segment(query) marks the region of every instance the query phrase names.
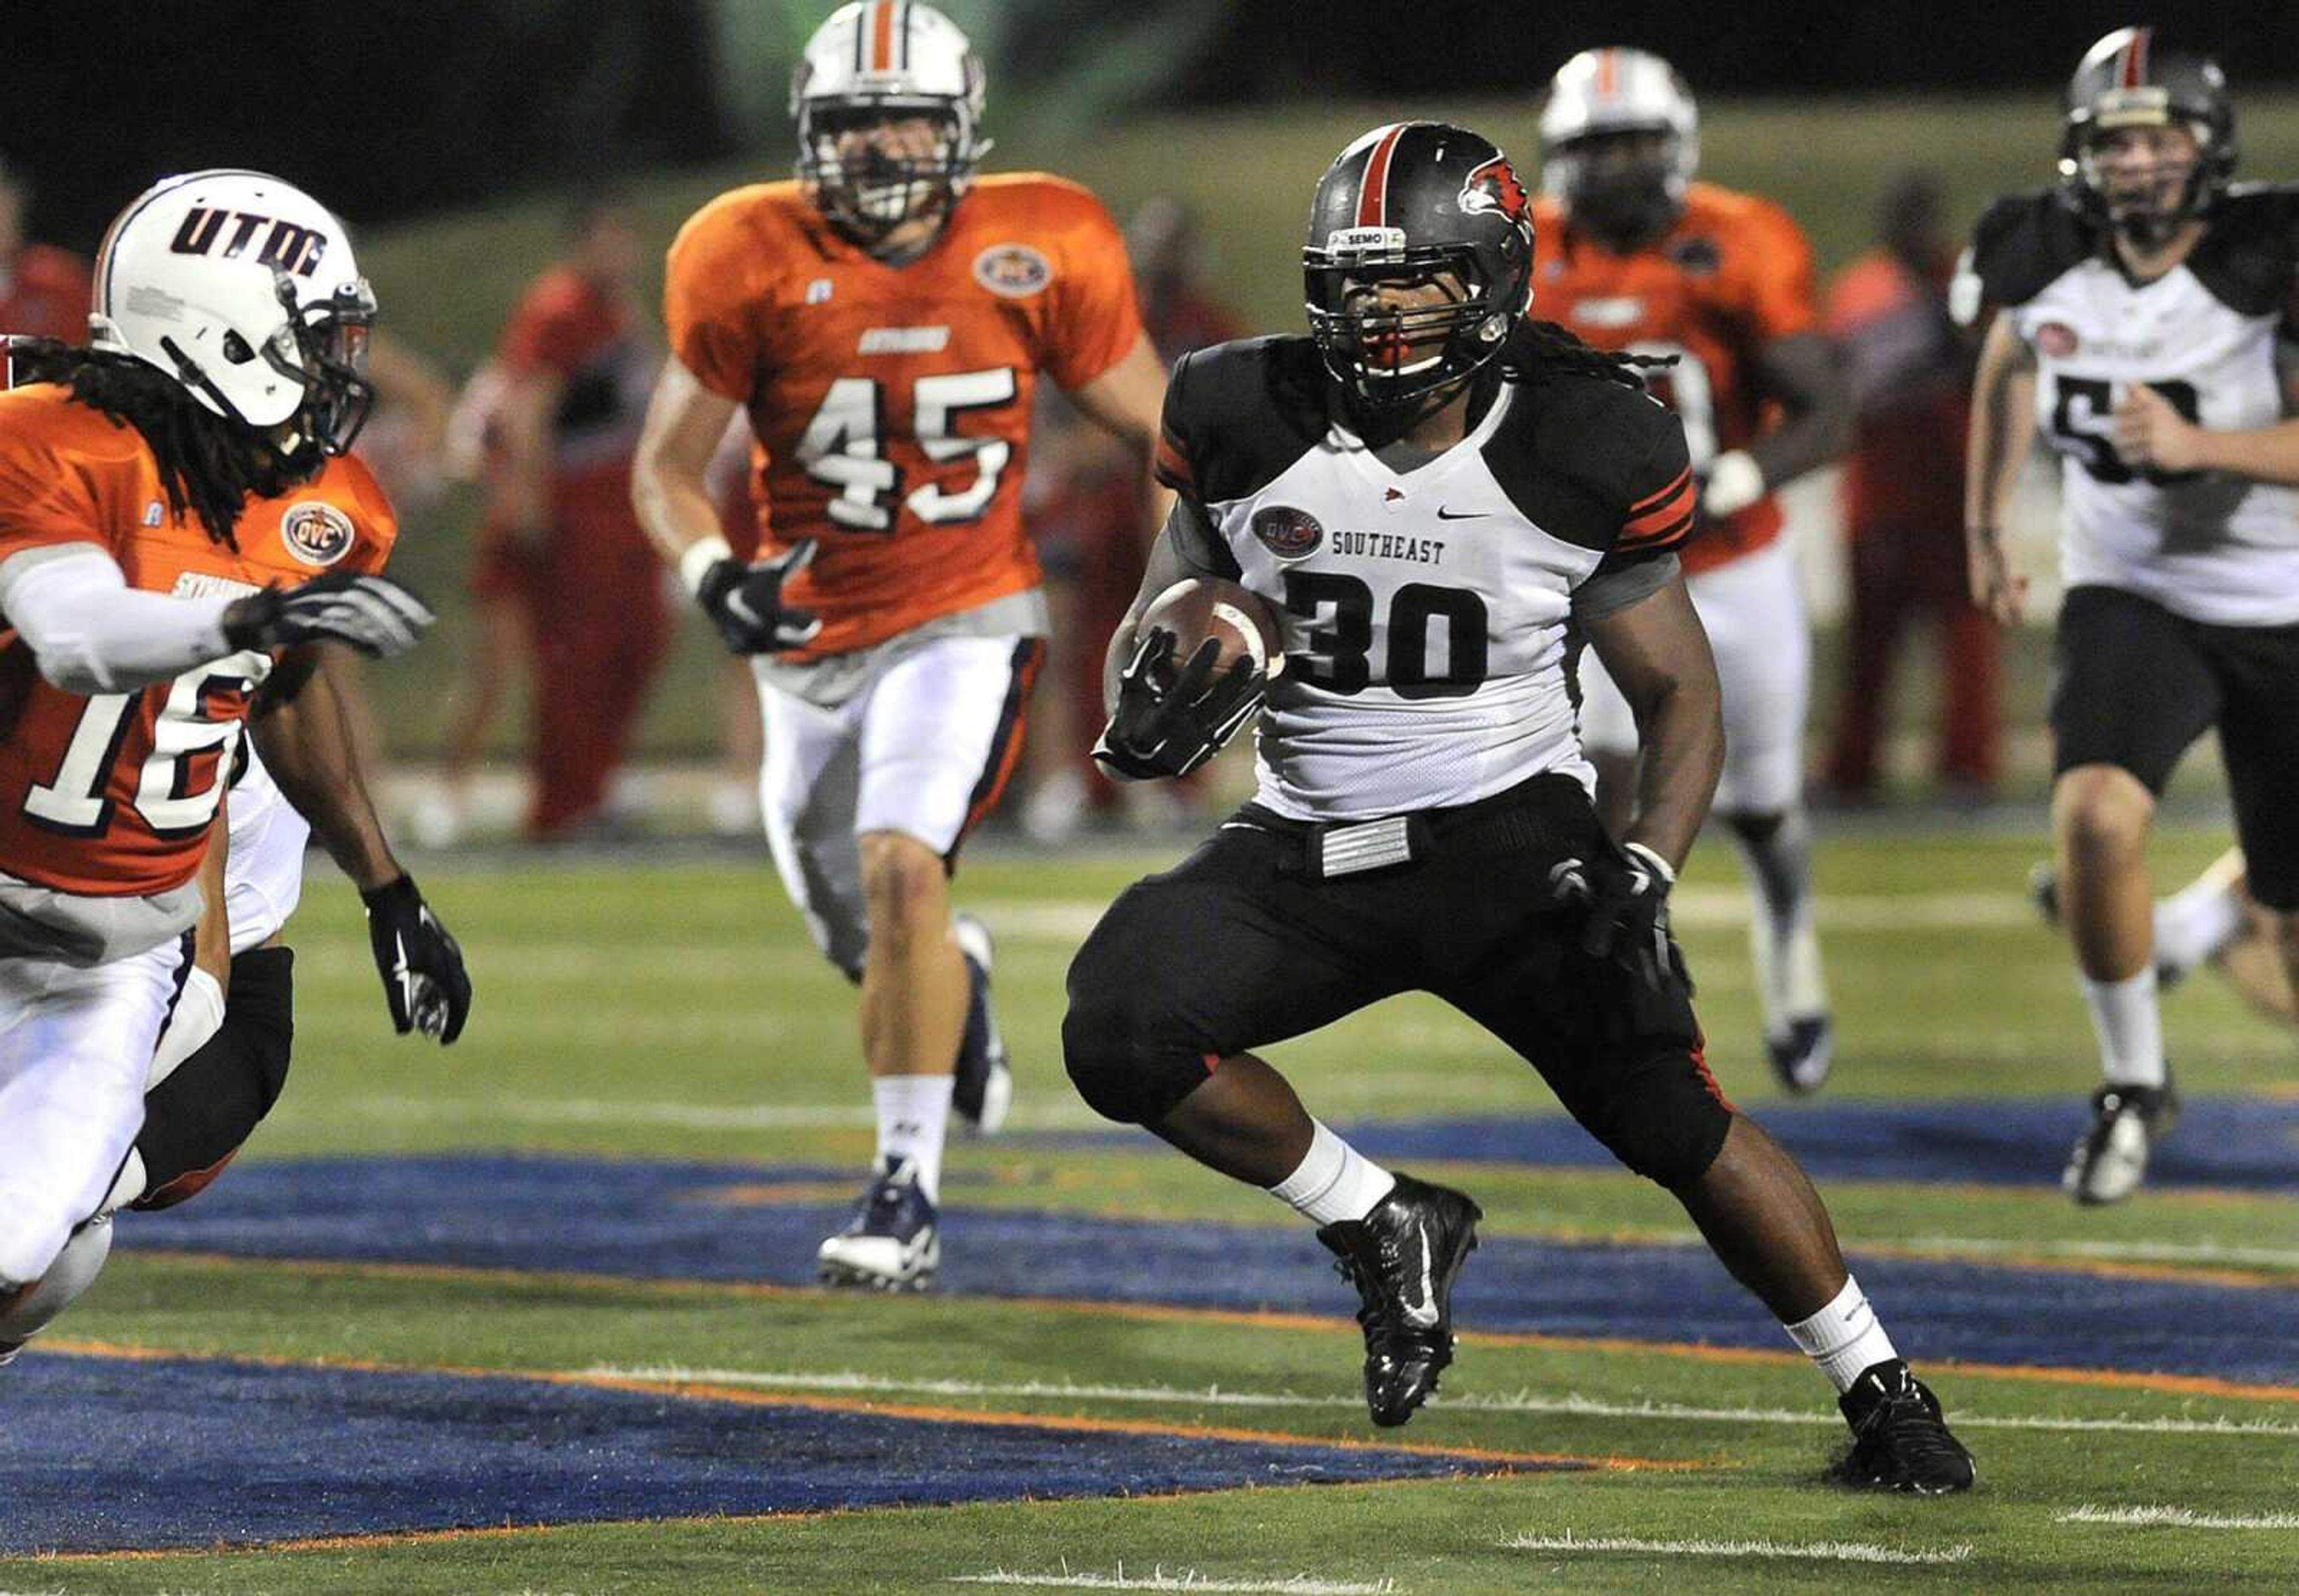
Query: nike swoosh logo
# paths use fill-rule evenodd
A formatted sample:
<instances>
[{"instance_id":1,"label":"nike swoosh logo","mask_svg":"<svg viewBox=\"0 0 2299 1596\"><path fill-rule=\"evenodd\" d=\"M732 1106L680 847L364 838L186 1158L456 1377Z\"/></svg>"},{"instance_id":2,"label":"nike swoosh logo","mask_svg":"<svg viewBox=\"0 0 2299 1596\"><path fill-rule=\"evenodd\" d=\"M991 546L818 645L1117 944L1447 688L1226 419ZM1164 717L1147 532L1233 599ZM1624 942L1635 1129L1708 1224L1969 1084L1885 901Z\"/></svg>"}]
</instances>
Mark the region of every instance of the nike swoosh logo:
<instances>
[{"instance_id":1,"label":"nike swoosh logo","mask_svg":"<svg viewBox=\"0 0 2299 1596\"><path fill-rule=\"evenodd\" d=\"M1432 1328L1437 1324L1438 1315L1434 1306L1428 1239L1424 1222L1416 1222L1416 1230L1420 1244L1420 1289L1421 1301L1417 1304L1408 1301L1402 1305L1407 1322L1417 1328Z\"/></svg>"},{"instance_id":2,"label":"nike swoosh logo","mask_svg":"<svg viewBox=\"0 0 2299 1596\"><path fill-rule=\"evenodd\" d=\"M1451 512L1440 505L1437 511L1438 520L1448 521L1472 519L1489 519L1490 512Z\"/></svg>"}]
</instances>

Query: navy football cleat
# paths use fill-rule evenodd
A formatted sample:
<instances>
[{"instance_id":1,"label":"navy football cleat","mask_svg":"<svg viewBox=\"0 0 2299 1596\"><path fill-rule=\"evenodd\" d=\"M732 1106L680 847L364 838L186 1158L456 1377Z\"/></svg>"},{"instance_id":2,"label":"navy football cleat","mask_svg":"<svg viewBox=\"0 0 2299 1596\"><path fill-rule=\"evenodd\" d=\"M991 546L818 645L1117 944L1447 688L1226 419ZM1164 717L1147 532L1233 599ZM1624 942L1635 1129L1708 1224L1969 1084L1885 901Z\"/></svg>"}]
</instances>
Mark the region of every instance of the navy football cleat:
<instances>
[{"instance_id":1,"label":"navy football cleat","mask_svg":"<svg viewBox=\"0 0 2299 1596\"><path fill-rule=\"evenodd\" d=\"M874 1179L857 1202L846 1227L822 1243L818 1254L818 1276L825 1284L893 1292L923 1290L938 1268L939 1251L936 1209L917 1185L917 1170L912 1160L881 1158Z\"/></svg>"},{"instance_id":2,"label":"navy football cleat","mask_svg":"<svg viewBox=\"0 0 2299 1596\"><path fill-rule=\"evenodd\" d=\"M992 1135L1000 1129L1010 1110L1013 1085L1008 1052L991 1005L990 977L994 955L992 942L985 925L970 914L954 916L954 935L967 964L970 987L969 1008L955 1072L952 1106L961 1120L981 1135Z\"/></svg>"},{"instance_id":3,"label":"navy football cleat","mask_svg":"<svg viewBox=\"0 0 2299 1596\"><path fill-rule=\"evenodd\" d=\"M1337 1270L1357 1288L1361 1304L1358 1315L1366 1350L1363 1378L1368 1409L1376 1426L1402 1426L1435 1390L1454 1353L1448 1299L1458 1270L1477 1243L1474 1226L1483 1215L1475 1202L1459 1192L1398 1174L1393 1190L1362 1220L1340 1222L1320 1228L1316 1238L1337 1256Z\"/></svg>"},{"instance_id":4,"label":"navy football cleat","mask_svg":"<svg viewBox=\"0 0 2299 1596\"><path fill-rule=\"evenodd\" d=\"M1853 1432L1855 1444L1831 1472L1836 1482L1856 1488L1940 1494L1970 1490L1977 1474L1969 1452L1946 1428L1938 1400L1901 1359L1894 1359L1866 1368L1839 1400L1839 1407Z\"/></svg>"}]
</instances>

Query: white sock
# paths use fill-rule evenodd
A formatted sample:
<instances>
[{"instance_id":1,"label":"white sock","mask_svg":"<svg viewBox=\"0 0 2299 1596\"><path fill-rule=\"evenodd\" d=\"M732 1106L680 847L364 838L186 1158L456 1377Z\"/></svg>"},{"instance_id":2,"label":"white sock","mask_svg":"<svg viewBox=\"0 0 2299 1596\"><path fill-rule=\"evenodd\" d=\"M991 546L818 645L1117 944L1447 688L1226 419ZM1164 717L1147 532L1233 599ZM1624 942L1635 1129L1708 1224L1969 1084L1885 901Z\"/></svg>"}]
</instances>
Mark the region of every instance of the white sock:
<instances>
[{"instance_id":1,"label":"white sock","mask_svg":"<svg viewBox=\"0 0 2299 1596\"><path fill-rule=\"evenodd\" d=\"M1285 1180L1268 1189L1272 1194L1321 1226L1343 1221L1364 1219L1388 1194L1395 1184L1394 1175L1367 1160L1323 1124L1313 1119L1313 1141L1301 1164Z\"/></svg>"},{"instance_id":2,"label":"white sock","mask_svg":"<svg viewBox=\"0 0 2299 1596\"><path fill-rule=\"evenodd\" d=\"M1849 1277L1837 1297L1810 1318L1784 1326L1793 1341L1833 1384L1839 1395L1847 1391L1865 1369L1898 1355L1855 1278Z\"/></svg>"},{"instance_id":3,"label":"white sock","mask_svg":"<svg viewBox=\"0 0 2299 1596\"><path fill-rule=\"evenodd\" d=\"M2089 1011L2101 1052L2103 1076L2110 1085L2145 1087L2162 1087L2166 1078L2154 965L2151 962L2139 974L2121 981L2100 982L2079 975L2079 983Z\"/></svg>"},{"instance_id":4,"label":"white sock","mask_svg":"<svg viewBox=\"0 0 2299 1596\"><path fill-rule=\"evenodd\" d=\"M2156 962L2170 965L2184 973L2206 961L2233 942L2245 927L2245 917L2241 894L2208 875L2157 903L2153 913Z\"/></svg>"},{"instance_id":5,"label":"white sock","mask_svg":"<svg viewBox=\"0 0 2299 1596\"><path fill-rule=\"evenodd\" d=\"M938 1202L939 1181L955 1078L950 1075L876 1076L872 1081L877 1127L877 1155L910 1160L916 1164L918 1186L930 1202Z\"/></svg>"}]
</instances>

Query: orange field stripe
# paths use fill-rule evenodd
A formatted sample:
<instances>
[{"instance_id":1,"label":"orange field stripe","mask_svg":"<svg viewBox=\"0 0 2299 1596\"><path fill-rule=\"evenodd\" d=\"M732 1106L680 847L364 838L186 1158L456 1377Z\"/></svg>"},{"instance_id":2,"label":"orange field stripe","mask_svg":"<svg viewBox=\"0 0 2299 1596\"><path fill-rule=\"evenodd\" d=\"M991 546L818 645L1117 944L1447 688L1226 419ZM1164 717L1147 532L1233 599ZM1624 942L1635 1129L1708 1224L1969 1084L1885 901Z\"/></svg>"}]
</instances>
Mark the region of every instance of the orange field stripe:
<instances>
[{"instance_id":1,"label":"orange field stripe","mask_svg":"<svg viewBox=\"0 0 2299 1596\"><path fill-rule=\"evenodd\" d=\"M165 1559L377 1550L403 1546L529 1536L561 1532L641 1528L668 1530L800 1524L922 1509L939 1504L894 1504L880 1506L792 1510L756 1514L710 1514L631 1519L574 1519L553 1522L338 1534L261 1542L226 1542L175 1548L37 1553L25 1559L41 1564L67 1563L148 1562ZM1337 1483L1250 1484L1231 1487L1144 1492L1119 1498L1060 1497L988 1500L963 1505L1039 1510L1096 1502L1122 1501L1127 1506L1179 1504L1200 1498L1237 1492L1331 1494L1339 1490L1391 1489L1451 1483L1441 1477L1393 1477Z\"/></svg>"},{"instance_id":2,"label":"orange field stripe","mask_svg":"<svg viewBox=\"0 0 2299 1596\"><path fill-rule=\"evenodd\" d=\"M1007 1428L1044 1428L1075 1433L1214 1440L1255 1444L1397 1453L1507 1467L1580 1468L1618 1471L1681 1470L1704 1467L1693 1460L1540 1453L1221 1426L881 1401L866 1398L776 1392L770 1389L565 1370L479 1367L263 1354L190 1352L103 1342L58 1341L40 1350L70 1356L142 1362L231 1361L266 1368L505 1379L547 1385L680 1397L754 1407L793 1408L818 1412L857 1413L925 1422Z\"/></svg>"},{"instance_id":3,"label":"orange field stripe","mask_svg":"<svg viewBox=\"0 0 2299 1596\"><path fill-rule=\"evenodd\" d=\"M449 1265L245 1258L220 1254L147 1252L143 1255L205 1268L290 1267L321 1275L547 1285L554 1287L817 1303L826 1306L842 1301L822 1288L676 1278L635 1279L566 1271L547 1272ZM1150 1323L1213 1324L1322 1334L1359 1334L1353 1319L1307 1314L1044 1298L975 1298L981 1304ZM1979 1376L2120 1389L2149 1390L2272 1402L2299 1402L2299 1385L2237 1382L2209 1376L2046 1366L1989 1364L1933 1360ZM1802 1367L1807 1362L1801 1351L1733 1348L1672 1341L1563 1335L1539 1332L1463 1331L1460 1338L1470 1344L1669 1356L1723 1364ZM158 1356L235 1358L231 1352L169 1352ZM53 1342L53 1347L102 1344Z\"/></svg>"}]
</instances>

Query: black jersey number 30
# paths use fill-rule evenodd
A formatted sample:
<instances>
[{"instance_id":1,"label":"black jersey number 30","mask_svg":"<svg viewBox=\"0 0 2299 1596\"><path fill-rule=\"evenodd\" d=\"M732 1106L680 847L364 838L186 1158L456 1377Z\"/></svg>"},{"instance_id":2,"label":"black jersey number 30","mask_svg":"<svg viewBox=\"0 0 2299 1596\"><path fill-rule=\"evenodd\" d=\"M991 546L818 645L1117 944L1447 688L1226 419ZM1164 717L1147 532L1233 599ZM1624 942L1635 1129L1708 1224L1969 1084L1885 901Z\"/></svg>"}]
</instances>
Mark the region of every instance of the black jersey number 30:
<instances>
[{"instance_id":1,"label":"black jersey number 30","mask_svg":"<svg viewBox=\"0 0 2299 1596\"><path fill-rule=\"evenodd\" d=\"M2054 377L2052 428L2071 450L2080 453L2085 470L2100 482L2121 486L2140 479L2162 486L2190 479L2198 473L2137 469L2125 461L2115 448L2112 426L2113 390L2108 379L2079 378L2058 372ZM2196 388L2185 381L2170 380L2146 384L2164 397L2183 418L2192 423L2200 419Z\"/></svg>"},{"instance_id":2,"label":"black jersey number 30","mask_svg":"<svg viewBox=\"0 0 2299 1596\"><path fill-rule=\"evenodd\" d=\"M1388 619L1385 684L1405 700L1467 696L1485 682L1488 664L1488 612L1482 598L1474 591L1408 583L1392 595ZM1363 580L1345 574L1288 569L1283 576L1287 612L1309 623L1307 652L1292 661L1312 685L1340 694L1354 695L1370 685L1375 595ZM1445 628L1442 675L1431 673L1432 629L1440 620Z\"/></svg>"}]
</instances>

